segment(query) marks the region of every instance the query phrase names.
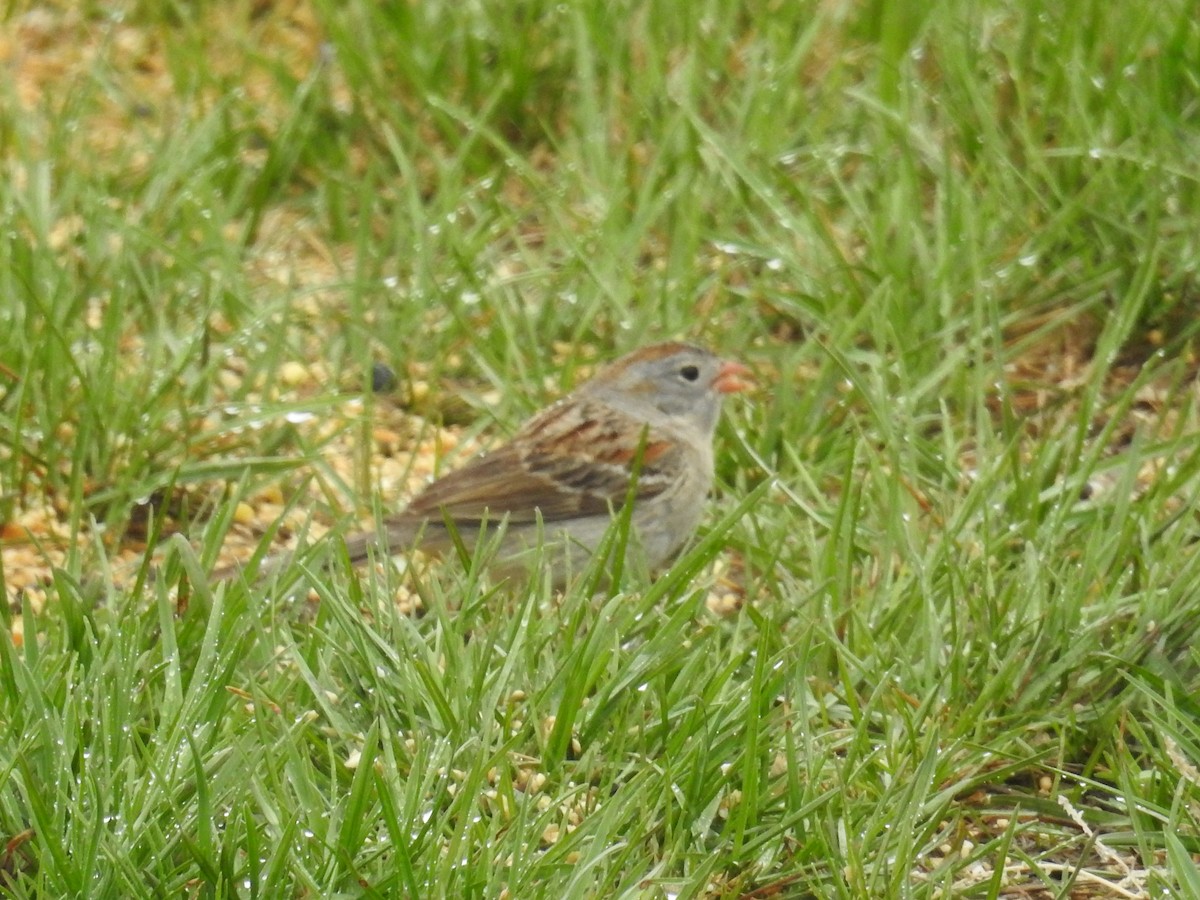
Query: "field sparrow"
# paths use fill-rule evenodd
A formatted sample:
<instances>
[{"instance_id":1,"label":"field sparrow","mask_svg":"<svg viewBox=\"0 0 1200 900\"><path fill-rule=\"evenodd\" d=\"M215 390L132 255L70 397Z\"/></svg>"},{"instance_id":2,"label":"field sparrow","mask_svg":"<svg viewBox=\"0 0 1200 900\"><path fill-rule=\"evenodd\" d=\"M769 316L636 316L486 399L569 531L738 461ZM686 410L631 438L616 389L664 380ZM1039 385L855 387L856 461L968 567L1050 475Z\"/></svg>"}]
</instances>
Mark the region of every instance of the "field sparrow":
<instances>
[{"instance_id":1,"label":"field sparrow","mask_svg":"<svg viewBox=\"0 0 1200 900\"><path fill-rule=\"evenodd\" d=\"M544 544L556 583L584 567L627 497L635 467L640 465L633 498L631 546L639 548L649 570L668 562L695 531L713 480L713 438L723 395L747 389L749 369L736 362L722 360L706 349L682 343L670 342L646 346L613 362L587 382L525 423L510 441L427 485L401 513L384 519L382 531L349 536L345 543L352 562L364 562L375 546L394 553L415 547L427 552L444 552L455 545L447 520L469 549L485 526L491 535L504 528L497 554L502 569L520 568L522 553Z\"/></svg>"}]
</instances>

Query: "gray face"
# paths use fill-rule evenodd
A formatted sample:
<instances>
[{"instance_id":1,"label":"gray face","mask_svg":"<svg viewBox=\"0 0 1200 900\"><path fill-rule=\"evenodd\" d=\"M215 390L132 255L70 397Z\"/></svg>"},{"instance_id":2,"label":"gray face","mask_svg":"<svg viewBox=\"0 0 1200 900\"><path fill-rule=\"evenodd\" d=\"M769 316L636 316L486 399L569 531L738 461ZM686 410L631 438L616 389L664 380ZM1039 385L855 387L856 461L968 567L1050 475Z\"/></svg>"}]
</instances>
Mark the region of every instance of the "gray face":
<instances>
[{"instance_id":1,"label":"gray face","mask_svg":"<svg viewBox=\"0 0 1200 900\"><path fill-rule=\"evenodd\" d=\"M618 361L613 367L614 378L610 383L611 387L627 393L639 402L647 403L661 413L673 416L687 416L702 434L712 434L719 414L721 395L712 388L723 362L707 350L686 345L673 345L668 352L643 358L633 357Z\"/></svg>"}]
</instances>

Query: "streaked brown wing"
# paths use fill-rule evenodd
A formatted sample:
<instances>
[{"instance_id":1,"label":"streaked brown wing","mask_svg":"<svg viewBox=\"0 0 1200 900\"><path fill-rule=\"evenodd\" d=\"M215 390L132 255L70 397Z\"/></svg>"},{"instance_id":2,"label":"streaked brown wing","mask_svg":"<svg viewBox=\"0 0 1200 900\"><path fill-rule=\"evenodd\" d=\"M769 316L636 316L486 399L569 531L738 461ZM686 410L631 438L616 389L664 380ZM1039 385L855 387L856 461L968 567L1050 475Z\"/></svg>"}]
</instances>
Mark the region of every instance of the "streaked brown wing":
<instances>
[{"instance_id":1,"label":"streaked brown wing","mask_svg":"<svg viewBox=\"0 0 1200 900\"><path fill-rule=\"evenodd\" d=\"M462 522L508 517L510 523L534 522L539 514L544 522L607 514L624 503L635 458L640 446L642 465L638 483L639 498L660 494L674 479L676 470L683 464L682 455L674 441L650 428L641 443L631 448L620 436L642 432L643 426L628 419L616 420L612 409L578 401L554 406L529 422L510 443L478 458L434 482L415 498L403 515L435 519L445 515Z\"/></svg>"}]
</instances>

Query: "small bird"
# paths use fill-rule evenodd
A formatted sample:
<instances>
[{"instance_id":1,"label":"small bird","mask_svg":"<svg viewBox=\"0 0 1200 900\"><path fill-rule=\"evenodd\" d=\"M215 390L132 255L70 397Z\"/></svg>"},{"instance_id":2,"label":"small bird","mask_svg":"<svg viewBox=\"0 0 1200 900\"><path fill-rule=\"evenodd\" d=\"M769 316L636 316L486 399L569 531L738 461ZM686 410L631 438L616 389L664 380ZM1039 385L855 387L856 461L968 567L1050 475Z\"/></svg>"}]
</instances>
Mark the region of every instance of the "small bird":
<instances>
[{"instance_id":1,"label":"small bird","mask_svg":"<svg viewBox=\"0 0 1200 900\"><path fill-rule=\"evenodd\" d=\"M495 557L503 572L523 568L522 554L542 546L556 585L586 565L629 496L632 483L631 545L639 550L650 571L668 562L689 539L699 523L714 476L713 439L723 396L748 389L749 370L738 362L723 360L705 348L669 341L643 347L606 366L596 376L527 421L510 440L427 485L402 512L384 519L380 530L348 536L344 542L351 562L367 561L374 547L395 553L414 548L437 554L452 549L457 538L470 548L483 532L501 535Z\"/></svg>"}]
</instances>

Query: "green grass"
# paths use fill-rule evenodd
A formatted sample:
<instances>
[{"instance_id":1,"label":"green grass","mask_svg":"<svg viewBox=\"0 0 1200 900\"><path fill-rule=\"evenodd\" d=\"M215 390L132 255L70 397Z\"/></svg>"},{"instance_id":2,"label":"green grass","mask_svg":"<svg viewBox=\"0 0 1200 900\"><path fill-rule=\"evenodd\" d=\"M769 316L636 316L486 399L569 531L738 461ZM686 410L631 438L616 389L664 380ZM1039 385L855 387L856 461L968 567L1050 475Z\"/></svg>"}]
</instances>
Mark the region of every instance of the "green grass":
<instances>
[{"instance_id":1,"label":"green grass","mask_svg":"<svg viewBox=\"0 0 1200 900\"><path fill-rule=\"evenodd\" d=\"M18 52L0 84L0 523L6 523L0 637L0 893L15 896L801 897L1068 896L1084 890L1187 896L1200 892L1200 596L1196 374L1200 29L1191 4L1007 3L333 3L228 6L218 16L185 4L17 6L0 26ZM398 578L298 563L280 577L312 585L315 603L262 584L209 585L205 572L234 526L233 501L282 478L287 502L317 523L382 504L368 442L387 401L365 394L362 418L336 416L382 361L433 386L422 410L471 434L505 435L595 359L680 335L756 365L762 389L730 403L718 437L718 485L707 529L667 575L649 584L632 573L606 592L497 587L475 566L446 565L420 581L423 616L397 607ZM19 524L44 508L55 523L33 537L56 567L49 584L25 590ZM745 605L727 618L706 610L714 560L741 579ZM163 538L157 578L126 565L143 535ZM349 473L323 457L335 440L355 447ZM71 73L29 86L43 58ZM285 374L297 362L318 373L299 386ZM316 431L305 413L342 424Z\"/></svg>"}]
</instances>

